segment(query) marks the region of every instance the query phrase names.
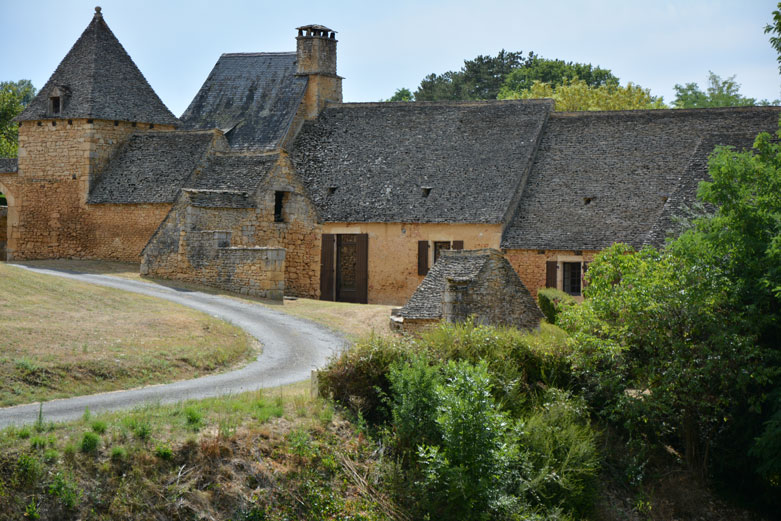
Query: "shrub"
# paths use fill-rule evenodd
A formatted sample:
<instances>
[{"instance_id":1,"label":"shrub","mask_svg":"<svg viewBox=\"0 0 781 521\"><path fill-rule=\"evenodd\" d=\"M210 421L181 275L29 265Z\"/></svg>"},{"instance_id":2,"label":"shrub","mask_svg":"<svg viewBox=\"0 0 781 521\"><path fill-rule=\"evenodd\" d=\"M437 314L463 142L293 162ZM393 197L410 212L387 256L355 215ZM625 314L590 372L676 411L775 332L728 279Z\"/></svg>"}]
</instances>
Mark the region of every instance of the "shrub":
<instances>
[{"instance_id":1,"label":"shrub","mask_svg":"<svg viewBox=\"0 0 781 521\"><path fill-rule=\"evenodd\" d=\"M120 446L116 446L111 448L110 456L111 460L115 462L119 462L124 461L127 457L127 451L124 447Z\"/></svg>"},{"instance_id":2,"label":"shrub","mask_svg":"<svg viewBox=\"0 0 781 521\"><path fill-rule=\"evenodd\" d=\"M20 484L32 485L43 475L43 469L39 460L33 455L23 453L18 456L15 475Z\"/></svg>"},{"instance_id":3,"label":"shrub","mask_svg":"<svg viewBox=\"0 0 781 521\"><path fill-rule=\"evenodd\" d=\"M522 448L529 473L522 487L528 501L541 506L557 506L581 516L590 510L596 495L596 480L599 462L595 433L589 424L587 409L583 400L571 397L568 393L552 388L545 395L541 405L522 423L518 433L518 443Z\"/></svg>"},{"instance_id":4,"label":"shrub","mask_svg":"<svg viewBox=\"0 0 781 521\"><path fill-rule=\"evenodd\" d=\"M65 476L62 472L58 472L55 476L49 487L49 494L59 499L64 508L69 509L74 509L80 502L83 494L71 477Z\"/></svg>"},{"instance_id":5,"label":"shrub","mask_svg":"<svg viewBox=\"0 0 781 521\"><path fill-rule=\"evenodd\" d=\"M96 434L92 432L85 432L83 435L80 447L80 450L85 453L92 453L96 452L100 443L100 437Z\"/></svg>"},{"instance_id":6,"label":"shrub","mask_svg":"<svg viewBox=\"0 0 781 521\"><path fill-rule=\"evenodd\" d=\"M98 420L92 422L91 427L94 432L98 434L104 434L107 428L106 422Z\"/></svg>"},{"instance_id":7,"label":"shrub","mask_svg":"<svg viewBox=\"0 0 781 521\"><path fill-rule=\"evenodd\" d=\"M173 459L173 451L170 446L161 444L156 447L154 452L157 457L163 460L167 461Z\"/></svg>"},{"instance_id":8,"label":"shrub","mask_svg":"<svg viewBox=\"0 0 781 521\"><path fill-rule=\"evenodd\" d=\"M193 430L196 431L200 430L203 422L203 415L199 409L193 406L188 406L190 407L185 408L184 412L187 424L188 427Z\"/></svg>"},{"instance_id":9,"label":"shrub","mask_svg":"<svg viewBox=\"0 0 781 521\"><path fill-rule=\"evenodd\" d=\"M537 297L539 306L547 320L551 324L556 324L558 315L563 307L572 305L576 303L575 299L567 293L555 288L543 288L538 291Z\"/></svg>"},{"instance_id":10,"label":"shrub","mask_svg":"<svg viewBox=\"0 0 781 521\"><path fill-rule=\"evenodd\" d=\"M343 352L318 373L318 386L321 396L329 396L361 415L372 424L385 423L388 419L387 409L383 405L383 396L389 392L388 372L391 364L397 361L406 359L410 350L407 341L376 336L371 336L358 341L349 349Z\"/></svg>"}]
</instances>

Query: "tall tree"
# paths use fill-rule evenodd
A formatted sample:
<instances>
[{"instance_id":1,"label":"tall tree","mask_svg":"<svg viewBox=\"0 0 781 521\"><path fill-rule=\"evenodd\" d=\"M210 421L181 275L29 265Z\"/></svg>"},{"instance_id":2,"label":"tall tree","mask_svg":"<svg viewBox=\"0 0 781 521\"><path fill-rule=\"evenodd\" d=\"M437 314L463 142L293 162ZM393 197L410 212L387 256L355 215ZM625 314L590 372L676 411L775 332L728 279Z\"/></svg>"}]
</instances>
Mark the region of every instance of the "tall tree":
<instances>
[{"instance_id":1,"label":"tall tree","mask_svg":"<svg viewBox=\"0 0 781 521\"><path fill-rule=\"evenodd\" d=\"M18 148L18 126L11 120L19 114L34 97L36 92L35 88L29 80L20 80L16 82L6 81L0 83L0 157L16 157Z\"/></svg>"},{"instance_id":2,"label":"tall tree","mask_svg":"<svg viewBox=\"0 0 781 521\"><path fill-rule=\"evenodd\" d=\"M771 45L776 51L778 55L777 60L779 64L779 73L781 73L781 2L779 2L776 10L772 12L773 23L765 26L764 33L774 35L769 38Z\"/></svg>"},{"instance_id":3,"label":"tall tree","mask_svg":"<svg viewBox=\"0 0 781 521\"><path fill-rule=\"evenodd\" d=\"M407 88L400 88L395 91L392 97L386 100L380 100L383 101L389 102L410 101L414 101L414 96L411 91Z\"/></svg>"},{"instance_id":4,"label":"tall tree","mask_svg":"<svg viewBox=\"0 0 781 521\"><path fill-rule=\"evenodd\" d=\"M703 92L696 83L688 83L684 85L676 84L674 88L676 92L676 98L673 102L674 108L697 108L718 107L751 106L758 104L755 98L745 98L740 92L740 85L735 80L735 75L722 80L720 76L710 71L707 90Z\"/></svg>"},{"instance_id":5,"label":"tall tree","mask_svg":"<svg viewBox=\"0 0 781 521\"><path fill-rule=\"evenodd\" d=\"M582 79L576 78L557 85L535 81L529 89L518 92L503 88L499 95L500 99L524 99L551 98L555 100L555 110L560 111L634 110L666 108L661 97L652 96L649 89L644 89L640 86L629 83L624 87L612 82L596 86L589 85Z\"/></svg>"},{"instance_id":6,"label":"tall tree","mask_svg":"<svg viewBox=\"0 0 781 521\"><path fill-rule=\"evenodd\" d=\"M510 52L502 50L495 56L478 56L474 59L465 61L460 71L449 71L440 75L430 74L424 78L415 93L415 101L456 100L480 100L497 99L501 91L505 92L504 99L510 98L509 91L519 92L529 88L536 81L558 85L569 79L582 78L589 86L596 86L619 82L609 70L586 64L544 59L532 52L525 55L521 52Z\"/></svg>"}]
</instances>

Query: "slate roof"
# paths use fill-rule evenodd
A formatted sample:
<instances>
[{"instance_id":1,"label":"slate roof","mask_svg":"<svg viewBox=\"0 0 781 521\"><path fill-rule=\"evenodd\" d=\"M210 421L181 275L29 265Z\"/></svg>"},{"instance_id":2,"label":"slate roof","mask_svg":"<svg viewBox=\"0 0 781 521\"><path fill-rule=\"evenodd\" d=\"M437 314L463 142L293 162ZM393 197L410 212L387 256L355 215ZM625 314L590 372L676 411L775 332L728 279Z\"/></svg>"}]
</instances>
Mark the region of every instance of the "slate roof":
<instances>
[{"instance_id":1,"label":"slate roof","mask_svg":"<svg viewBox=\"0 0 781 521\"><path fill-rule=\"evenodd\" d=\"M135 133L113 159L102 173L87 199L89 204L109 203L116 204L147 203L165 203L174 201L179 190L193 173L197 166L202 163L215 135L214 131L168 131L156 132Z\"/></svg>"},{"instance_id":2,"label":"slate roof","mask_svg":"<svg viewBox=\"0 0 781 521\"><path fill-rule=\"evenodd\" d=\"M195 129L219 128L224 131L232 148L242 150L268 150L277 148L291 124L303 97L308 79L304 76L296 76L296 52L284 53L245 53L223 54L216 64L198 93L181 117L184 128Z\"/></svg>"},{"instance_id":3,"label":"slate roof","mask_svg":"<svg viewBox=\"0 0 781 521\"><path fill-rule=\"evenodd\" d=\"M18 171L18 158L0 158L0 173L14 173Z\"/></svg>"},{"instance_id":4,"label":"slate roof","mask_svg":"<svg viewBox=\"0 0 781 521\"><path fill-rule=\"evenodd\" d=\"M107 25L100 13L96 12L91 22L38 94L15 120L20 121L43 119L89 118L177 125L178 120L161 101ZM49 96L55 87L64 87L69 92L64 101L60 114L54 116L49 113Z\"/></svg>"},{"instance_id":5,"label":"slate roof","mask_svg":"<svg viewBox=\"0 0 781 521\"><path fill-rule=\"evenodd\" d=\"M217 153L209 156L205 166L186 182L184 188L198 190L209 190L253 193L258 186L264 179L279 158L279 153L265 154Z\"/></svg>"},{"instance_id":6,"label":"slate roof","mask_svg":"<svg viewBox=\"0 0 781 521\"><path fill-rule=\"evenodd\" d=\"M608 112L554 113L549 117L527 184L516 213L502 240L502 249L523 249L600 250L616 242L624 242L636 247L641 246L661 214L667 199L674 194L703 136L726 131L734 133L773 131L778 127L780 107Z\"/></svg>"},{"instance_id":7,"label":"slate roof","mask_svg":"<svg viewBox=\"0 0 781 521\"><path fill-rule=\"evenodd\" d=\"M679 235L683 230L684 225L680 218L689 219L697 216L698 211L707 210L713 210L707 205L701 210L696 210L697 200L696 195L700 181L711 180L708 171L708 160L715 147L719 145L733 147L738 150L744 150L752 148L757 132L736 134L712 134L701 139L677 187L666 203L656 222L643 243L658 247L663 245L667 237L673 237Z\"/></svg>"},{"instance_id":8,"label":"slate roof","mask_svg":"<svg viewBox=\"0 0 781 521\"><path fill-rule=\"evenodd\" d=\"M442 305L443 295L447 286L447 278L453 278L467 281L474 280L491 257L489 253L482 254L471 251L467 254L444 252L433 266L405 305L399 311L398 316L417 319L440 319L442 315Z\"/></svg>"},{"instance_id":9,"label":"slate roof","mask_svg":"<svg viewBox=\"0 0 781 521\"><path fill-rule=\"evenodd\" d=\"M525 101L380 103L343 104L328 106L315 121L306 122L290 150L296 167L323 219L332 222L437 222L500 223L511 206L518 186L531 162L537 141L553 103L548 100Z\"/></svg>"}]
</instances>

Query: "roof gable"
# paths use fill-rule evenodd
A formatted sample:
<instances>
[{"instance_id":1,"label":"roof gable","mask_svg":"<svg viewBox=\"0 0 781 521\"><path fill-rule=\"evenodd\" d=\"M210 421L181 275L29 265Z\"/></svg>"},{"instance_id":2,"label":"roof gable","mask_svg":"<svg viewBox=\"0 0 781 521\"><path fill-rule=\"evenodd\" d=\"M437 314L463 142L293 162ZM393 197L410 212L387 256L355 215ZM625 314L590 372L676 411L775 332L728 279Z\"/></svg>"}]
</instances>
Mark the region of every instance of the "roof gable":
<instances>
[{"instance_id":1,"label":"roof gable","mask_svg":"<svg viewBox=\"0 0 781 521\"><path fill-rule=\"evenodd\" d=\"M436 222L501 223L513 202L515 193L532 160L539 136L553 103L548 100L525 101L378 103L344 104L328 106L316 120L305 123L290 152L293 161L323 219L332 222Z\"/></svg>"},{"instance_id":2,"label":"roof gable","mask_svg":"<svg viewBox=\"0 0 781 521\"><path fill-rule=\"evenodd\" d=\"M287 133L300 104L308 81L306 77L296 75L296 52L284 53L239 53L222 55L189 106L181 116L185 128L195 129L218 128L224 131L232 148L242 150L269 150L277 148Z\"/></svg>"},{"instance_id":3,"label":"roof gable","mask_svg":"<svg viewBox=\"0 0 781 521\"><path fill-rule=\"evenodd\" d=\"M37 95L16 119L18 121L59 118L89 118L177 125L178 121L159 98L105 22L97 7L93 19ZM51 113L48 98L53 95L62 96L61 109L58 114Z\"/></svg>"}]
</instances>

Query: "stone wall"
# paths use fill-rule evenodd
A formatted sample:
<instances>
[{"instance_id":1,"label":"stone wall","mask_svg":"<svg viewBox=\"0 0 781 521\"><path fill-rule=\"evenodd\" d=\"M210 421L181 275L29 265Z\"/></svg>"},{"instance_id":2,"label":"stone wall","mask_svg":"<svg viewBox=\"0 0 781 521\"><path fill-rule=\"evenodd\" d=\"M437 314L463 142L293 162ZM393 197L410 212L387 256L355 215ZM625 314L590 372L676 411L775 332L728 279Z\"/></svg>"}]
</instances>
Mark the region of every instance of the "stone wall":
<instances>
[{"instance_id":1,"label":"stone wall","mask_svg":"<svg viewBox=\"0 0 781 521\"><path fill-rule=\"evenodd\" d=\"M283 269L284 293L290 295L314 298L319 296L320 227L317 223L315 210L293 176L286 158L282 157L254 194L221 190L184 190L172 209L150 240L144 251L142 266L142 273L157 277L182 280L195 280L188 274L192 270L200 270L219 259L204 257L197 235L199 230L219 230L226 234L225 245L242 248L266 247L286 250ZM275 195L277 191L284 192L283 207L283 222L274 222Z\"/></svg>"},{"instance_id":2,"label":"stone wall","mask_svg":"<svg viewBox=\"0 0 781 521\"><path fill-rule=\"evenodd\" d=\"M19 128L19 171L13 178L4 177L3 182L14 201L13 208L9 208L8 259L75 258L100 258L138 262L141 250L170 208L171 204L137 205L85 205L88 191L112 156L132 133L149 129L152 125L98 120L75 119L71 120L24 121ZM174 127L156 126L157 130L170 130Z\"/></svg>"},{"instance_id":3,"label":"stone wall","mask_svg":"<svg viewBox=\"0 0 781 521\"><path fill-rule=\"evenodd\" d=\"M521 281L507 260L496 250L483 250L481 251L447 252L446 255L488 255L488 259L476 277L469 279L453 277L448 278L442 301L442 319L447 322L461 322L472 316L480 324L503 325L526 329L536 328L543 316L530 293Z\"/></svg>"},{"instance_id":4,"label":"stone wall","mask_svg":"<svg viewBox=\"0 0 781 521\"><path fill-rule=\"evenodd\" d=\"M518 274L521 280L533 297L536 299L538 289L546 287L546 261L570 260L574 261L591 262L598 252L594 251L554 250L532 250L510 249L505 251L506 258Z\"/></svg>"},{"instance_id":5,"label":"stone wall","mask_svg":"<svg viewBox=\"0 0 781 521\"><path fill-rule=\"evenodd\" d=\"M7 222L8 206L0 206L0 261L6 260L6 253L7 231Z\"/></svg>"},{"instance_id":6,"label":"stone wall","mask_svg":"<svg viewBox=\"0 0 781 521\"><path fill-rule=\"evenodd\" d=\"M368 303L402 305L409 299L423 279L425 275L418 275L418 241L424 240L429 241L432 248L429 253L429 266L433 266L433 242L463 240L465 249L498 248L501 237L501 225L497 224L383 223L324 223L323 233L341 234L360 233L368 233Z\"/></svg>"}]
</instances>

